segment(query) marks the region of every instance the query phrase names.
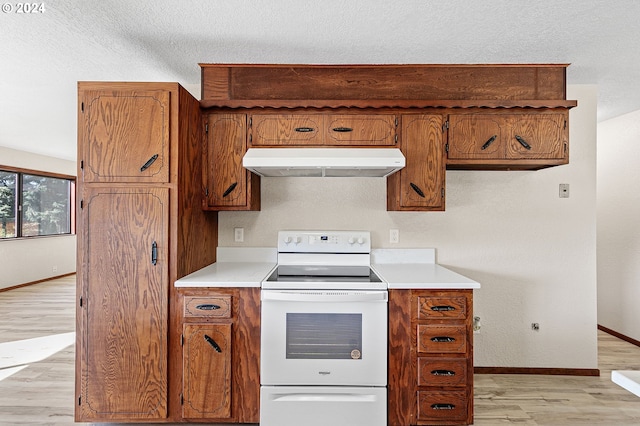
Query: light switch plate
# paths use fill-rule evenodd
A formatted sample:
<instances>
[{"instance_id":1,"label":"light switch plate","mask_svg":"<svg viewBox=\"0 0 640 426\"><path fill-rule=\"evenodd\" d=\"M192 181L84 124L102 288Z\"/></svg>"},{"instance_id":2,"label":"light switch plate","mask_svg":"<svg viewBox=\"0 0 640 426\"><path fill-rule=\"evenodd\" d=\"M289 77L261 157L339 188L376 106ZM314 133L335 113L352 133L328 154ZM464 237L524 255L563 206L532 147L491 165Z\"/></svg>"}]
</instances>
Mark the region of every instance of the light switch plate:
<instances>
[{"instance_id":1,"label":"light switch plate","mask_svg":"<svg viewBox=\"0 0 640 426\"><path fill-rule=\"evenodd\" d=\"M569 198L569 184L559 184L559 197L562 198Z\"/></svg>"}]
</instances>

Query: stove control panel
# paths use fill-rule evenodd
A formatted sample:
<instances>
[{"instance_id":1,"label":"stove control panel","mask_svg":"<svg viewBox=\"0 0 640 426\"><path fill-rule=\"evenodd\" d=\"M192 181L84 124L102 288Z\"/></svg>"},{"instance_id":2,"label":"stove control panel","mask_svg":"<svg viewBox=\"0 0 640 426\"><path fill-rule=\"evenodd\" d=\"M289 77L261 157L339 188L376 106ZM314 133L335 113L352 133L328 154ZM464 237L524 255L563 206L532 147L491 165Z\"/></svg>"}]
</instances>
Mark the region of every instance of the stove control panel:
<instances>
[{"instance_id":1,"label":"stove control panel","mask_svg":"<svg viewBox=\"0 0 640 426\"><path fill-rule=\"evenodd\" d=\"M309 253L370 253L371 247L371 237L369 231L279 231L278 236L278 252Z\"/></svg>"}]
</instances>

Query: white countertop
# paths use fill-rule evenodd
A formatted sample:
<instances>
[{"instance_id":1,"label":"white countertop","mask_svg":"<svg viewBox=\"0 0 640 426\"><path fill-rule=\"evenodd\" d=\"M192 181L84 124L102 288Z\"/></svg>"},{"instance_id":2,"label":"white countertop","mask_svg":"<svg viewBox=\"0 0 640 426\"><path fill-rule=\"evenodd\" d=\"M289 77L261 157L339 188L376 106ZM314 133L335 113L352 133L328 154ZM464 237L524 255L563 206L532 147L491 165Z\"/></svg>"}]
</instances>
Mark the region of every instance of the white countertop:
<instances>
[{"instance_id":1,"label":"white countertop","mask_svg":"<svg viewBox=\"0 0 640 426\"><path fill-rule=\"evenodd\" d=\"M217 262L175 281L175 287L260 287L262 282L276 266L277 260L277 252L275 248L229 248L219 247L217 251Z\"/></svg>"},{"instance_id":2,"label":"white countertop","mask_svg":"<svg viewBox=\"0 0 640 426\"><path fill-rule=\"evenodd\" d=\"M632 370L620 370L616 371L611 371L611 380L615 383L629 391L640 397L640 371Z\"/></svg>"},{"instance_id":3,"label":"white countertop","mask_svg":"<svg viewBox=\"0 0 640 426\"><path fill-rule=\"evenodd\" d=\"M382 280L388 284L388 289L479 289L481 284L435 263L435 249L373 249L371 255L372 267ZM260 287L262 282L273 270L277 263L277 250L273 248L253 248L219 247L217 253L217 262L175 281L175 287Z\"/></svg>"}]
</instances>

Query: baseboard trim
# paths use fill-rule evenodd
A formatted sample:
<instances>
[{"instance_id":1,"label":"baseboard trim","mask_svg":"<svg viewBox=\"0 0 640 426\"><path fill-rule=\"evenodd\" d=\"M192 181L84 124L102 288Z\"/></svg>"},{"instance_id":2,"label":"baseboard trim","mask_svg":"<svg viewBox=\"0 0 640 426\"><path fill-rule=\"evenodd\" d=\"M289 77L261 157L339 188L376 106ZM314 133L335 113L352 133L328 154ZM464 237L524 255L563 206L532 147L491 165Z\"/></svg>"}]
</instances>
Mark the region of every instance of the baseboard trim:
<instances>
[{"instance_id":1,"label":"baseboard trim","mask_svg":"<svg viewBox=\"0 0 640 426\"><path fill-rule=\"evenodd\" d=\"M627 336L608 328L598 324L597 327L600 330L620 339L632 344L640 347L640 341L637 340Z\"/></svg>"},{"instance_id":2,"label":"baseboard trim","mask_svg":"<svg viewBox=\"0 0 640 426\"><path fill-rule=\"evenodd\" d=\"M474 367L474 374L511 374L534 375L558 375L581 376L600 376L600 369L549 368L529 368L507 367Z\"/></svg>"},{"instance_id":3,"label":"baseboard trim","mask_svg":"<svg viewBox=\"0 0 640 426\"><path fill-rule=\"evenodd\" d=\"M37 284L48 281L74 275L77 273L75 272L71 272L73 273L69 273L43 279L35 281L17 285L0 289L0 293L1 292L12 290L19 288Z\"/></svg>"}]
</instances>

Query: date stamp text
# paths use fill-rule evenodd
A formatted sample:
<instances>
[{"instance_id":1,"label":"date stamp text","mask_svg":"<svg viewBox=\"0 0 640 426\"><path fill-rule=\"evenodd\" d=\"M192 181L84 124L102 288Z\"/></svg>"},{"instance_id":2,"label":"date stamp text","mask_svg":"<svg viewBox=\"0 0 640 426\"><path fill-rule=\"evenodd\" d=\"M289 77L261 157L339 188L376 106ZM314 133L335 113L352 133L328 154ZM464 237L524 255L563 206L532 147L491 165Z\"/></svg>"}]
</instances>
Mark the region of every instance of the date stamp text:
<instances>
[{"instance_id":1,"label":"date stamp text","mask_svg":"<svg viewBox=\"0 0 640 426\"><path fill-rule=\"evenodd\" d=\"M1 8L2 12L6 14L41 14L46 12L45 3L2 3Z\"/></svg>"}]
</instances>

